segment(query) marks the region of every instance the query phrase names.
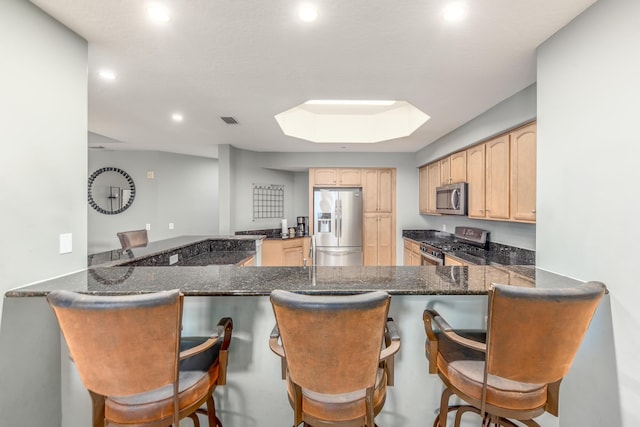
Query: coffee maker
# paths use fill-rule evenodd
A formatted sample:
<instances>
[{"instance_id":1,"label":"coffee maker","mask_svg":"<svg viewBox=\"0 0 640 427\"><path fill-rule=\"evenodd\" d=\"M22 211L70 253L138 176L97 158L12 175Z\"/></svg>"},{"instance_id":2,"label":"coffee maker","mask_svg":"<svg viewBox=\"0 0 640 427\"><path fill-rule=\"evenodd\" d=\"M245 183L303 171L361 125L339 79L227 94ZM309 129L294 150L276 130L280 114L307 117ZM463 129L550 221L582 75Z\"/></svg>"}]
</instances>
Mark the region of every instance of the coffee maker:
<instances>
[{"instance_id":1,"label":"coffee maker","mask_svg":"<svg viewBox=\"0 0 640 427\"><path fill-rule=\"evenodd\" d=\"M308 235L309 231L308 224L308 217L304 216L297 216L297 221L296 236L303 236Z\"/></svg>"}]
</instances>

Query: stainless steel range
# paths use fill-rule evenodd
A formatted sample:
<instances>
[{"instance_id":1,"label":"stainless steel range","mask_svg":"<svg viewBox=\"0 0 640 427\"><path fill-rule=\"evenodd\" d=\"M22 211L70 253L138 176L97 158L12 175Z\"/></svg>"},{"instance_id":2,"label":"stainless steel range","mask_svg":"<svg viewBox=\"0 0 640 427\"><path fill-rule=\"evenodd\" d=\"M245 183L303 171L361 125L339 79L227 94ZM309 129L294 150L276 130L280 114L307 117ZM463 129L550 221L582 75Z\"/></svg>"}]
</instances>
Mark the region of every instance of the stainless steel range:
<instances>
[{"instance_id":1,"label":"stainless steel range","mask_svg":"<svg viewBox=\"0 0 640 427\"><path fill-rule=\"evenodd\" d=\"M421 258L421 265L444 265L444 252L463 250L469 251L486 249L488 242L488 231L476 228L468 227L456 227L453 235L436 231L434 231L433 235L423 240L420 245Z\"/></svg>"}]
</instances>

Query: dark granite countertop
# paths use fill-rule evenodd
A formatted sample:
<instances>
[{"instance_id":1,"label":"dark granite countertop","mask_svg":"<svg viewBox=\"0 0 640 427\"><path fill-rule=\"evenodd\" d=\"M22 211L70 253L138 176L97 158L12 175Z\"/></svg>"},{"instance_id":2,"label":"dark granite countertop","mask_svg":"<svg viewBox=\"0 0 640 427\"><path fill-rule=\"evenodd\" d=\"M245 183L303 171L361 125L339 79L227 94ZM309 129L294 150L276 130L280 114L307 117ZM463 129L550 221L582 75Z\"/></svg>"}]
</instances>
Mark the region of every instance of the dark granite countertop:
<instances>
[{"instance_id":1,"label":"dark granite countertop","mask_svg":"<svg viewBox=\"0 0 640 427\"><path fill-rule=\"evenodd\" d=\"M535 251L492 242L489 242L488 249L474 248L469 247L469 250L453 250L451 251L443 250L444 253L455 257L470 264L477 265L496 265L500 266L523 265L535 265ZM446 241L453 239L453 236L449 233L433 230L403 230L402 237L420 243L424 241L435 242L439 240Z\"/></svg>"},{"instance_id":2,"label":"dark granite countertop","mask_svg":"<svg viewBox=\"0 0 640 427\"><path fill-rule=\"evenodd\" d=\"M150 242L146 246L125 250L119 249L88 255L88 267L126 265L145 265L149 266L160 265L169 265L169 256L178 253L180 262L196 257L208 252L245 252L250 251L255 254L255 241L265 239L265 235L213 235L207 236L195 235L193 236L181 236L173 238ZM214 264L226 263L237 264L252 254L245 254L241 260L233 262L225 262L223 253L219 255L211 254L208 259ZM200 257L200 263L205 262L207 257Z\"/></svg>"},{"instance_id":3,"label":"dark granite countertop","mask_svg":"<svg viewBox=\"0 0 640 427\"><path fill-rule=\"evenodd\" d=\"M244 267L211 265L206 267L117 267L95 268L6 292L5 297L34 297L43 296L53 289L64 289L93 294L117 295L146 293L178 288L187 296L250 296L269 295L274 289L278 289L317 294L337 294L356 293L375 290L385 290L394 295L476 295L485 294L493 282L518 286L551 288L575 286L583 282L526 266L504 267L480 266L458 267L440 266L404 267Z\"/></svg>"}]
</instances>

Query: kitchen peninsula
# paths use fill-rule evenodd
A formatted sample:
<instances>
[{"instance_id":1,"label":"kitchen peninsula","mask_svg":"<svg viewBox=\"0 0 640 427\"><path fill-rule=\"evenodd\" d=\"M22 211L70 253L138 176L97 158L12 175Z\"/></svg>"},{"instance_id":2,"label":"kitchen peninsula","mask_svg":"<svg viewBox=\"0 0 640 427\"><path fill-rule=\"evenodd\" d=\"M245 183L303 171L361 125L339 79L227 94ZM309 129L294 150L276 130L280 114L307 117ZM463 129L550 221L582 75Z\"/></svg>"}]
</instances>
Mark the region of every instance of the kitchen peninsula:
<instances>
[{"instance_id":1,"label":"kitchen peninsula","mask_svg":"<svg viewBox=\"0 0 640 427\"><path fill-rule=\"evenodd\" d=\"M254 426L260 420L271 420L265 425L274 426L288 422L291 416L284 383L280 377L280 361L269 350L267 343L274 319L268 296L273 289L282 289L312 294L343 294L386 289L392 296L389 314L396 320L403 343L395 367L395 386L390 389L387 404L377 419L379 425L416 427L432 420L440 395L440 384L437 378L428 374L424 351L425 336L422 325L422 312L426 307L436 308L458 328L481 328L485 326L486 293L493 282L534 287L569 287L579 285L579 281L540 270L530 265L497 266L491 265L464 266L308 267L243 267L241 261L222 265L194 265L180 260L210 258L216 248L251 256L259 251L262 236L185 236L151 244L144 248L136 248L118 258L117 251L91 257L91 267L86 270L6 292L7 305L13 301L32 302L54 322L43 297L53 289L63 289L99 295L121 295L145 293L178 288L186 295L183 331L184 335L203 335L210 331L216 318L228 316L234 319L234 336L231 348L227 386L215 389L218 414L226 427ZM88 425L91 405L88 395L81 385L64 346L58 350L59 369L62 377L62 413L65 427ZM589 376L586 366L576 366L579 381ZM549 426L559 425L555 418L549 416L542 425ZM178 252L178 263L170 266L166 260ZM571 389L573 380L569 377L560 390ZM261 403L267 394L272 396L267 407ZM561 397L561 404L569 405L572 400Z\"/></svg>"}]
</instances>

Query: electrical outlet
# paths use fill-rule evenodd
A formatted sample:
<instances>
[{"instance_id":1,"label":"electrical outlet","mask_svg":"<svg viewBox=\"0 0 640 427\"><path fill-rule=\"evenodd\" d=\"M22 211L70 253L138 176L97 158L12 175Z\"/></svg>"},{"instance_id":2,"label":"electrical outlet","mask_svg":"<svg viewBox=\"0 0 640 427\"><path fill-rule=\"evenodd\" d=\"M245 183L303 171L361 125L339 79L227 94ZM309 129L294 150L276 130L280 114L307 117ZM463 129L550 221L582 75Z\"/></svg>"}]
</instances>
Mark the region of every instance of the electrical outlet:
<instances>
[{"instance_id":1,"label":"electrical outlet","mask_svg":"<svg viewBox=\"0 0 640 427\"><path fill-rule=\"evenodd\" d=\"M445 224L443 224L442 227L442 231L447 231L447 228Z\"/></svg>"},{"instance_id":2,"label":"electrical outlet","mask_svg":"<svg viewBox=\"0 0 640 427\"><path fill-rule=\"evenodd\" d=\"M171 265L176 264L179 260L179 256L178 254L174 254L169 257L169 265Z\"/></svg>"},{"instance_id":3,"label":"electrical outlet","mask_svg":"<svg viewBox=\"0 0 640 427\"><path fill-rule=\"evenodd\" d=\"M151 224L146 224L145 228L146 228L147 231L150 231L151 229Z\"/></svg>"},{"instance_id":4,"label":"electrical outlet","mask_svg":"<svg viewBox=\"0 0 640 427\"><path fill-rule=\"evenodd\" d=\"M172 230L174 229L174 223L169 223L168 226L169 229Z\"/></svg>"}]
</instances>

